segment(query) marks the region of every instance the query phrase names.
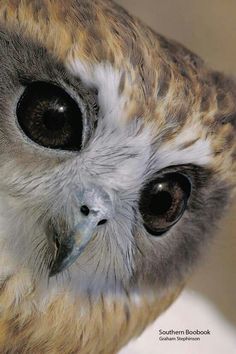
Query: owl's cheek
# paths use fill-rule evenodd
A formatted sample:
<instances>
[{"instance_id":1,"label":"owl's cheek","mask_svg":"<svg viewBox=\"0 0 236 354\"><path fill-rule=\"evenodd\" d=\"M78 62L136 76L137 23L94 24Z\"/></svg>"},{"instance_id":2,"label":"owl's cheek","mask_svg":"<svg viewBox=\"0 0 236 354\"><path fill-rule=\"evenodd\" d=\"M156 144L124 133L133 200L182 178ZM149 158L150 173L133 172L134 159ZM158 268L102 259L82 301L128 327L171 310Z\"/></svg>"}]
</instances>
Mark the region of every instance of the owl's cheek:
<instances>
[{"instance_id":1,"label":"owl's cheek","mask_svg":"<svg viewBox=\"0 0 236 354\"><path fill-rule=\"evenodd\" d=\"M212 239L218 221L222 216L229 199L229 191L226 184L222 189L222 180L220 183L213 177L200 182L196 183L186 211L180 220L168 231L159 237L156 237L149 234L145 230L141 231L135 235L136 247L135 258L135 263L134 282L142 287L155 290L166 289L186 280L202 259L202 257L208 248Z\"/></svg>"}]
</instances>

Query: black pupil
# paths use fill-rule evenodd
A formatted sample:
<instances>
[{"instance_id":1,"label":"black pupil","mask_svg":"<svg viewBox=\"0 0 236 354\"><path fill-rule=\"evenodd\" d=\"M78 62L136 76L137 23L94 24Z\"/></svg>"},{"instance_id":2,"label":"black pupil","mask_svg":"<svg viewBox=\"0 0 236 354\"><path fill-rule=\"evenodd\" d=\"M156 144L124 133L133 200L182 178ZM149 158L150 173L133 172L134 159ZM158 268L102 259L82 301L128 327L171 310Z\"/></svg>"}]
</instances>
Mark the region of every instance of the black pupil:
<instances>
[{"instance_id":1,"label":"black pupil","mask_svg":"<svg viewBox=\"0 0 236 354\"><path fill-rule=\"evenodd\" d=\"M172 204L172 199L171 194L166 191L161 191L156 194L152 195L151 196L150 198L149 211L152 215L157 216L165 214L170 208Z\"/></svg>"},{"instance_id":2,"label":"black pupil","mask_svg":"<svg viewBox=\"0 0 236 354\"><path fill-rule=\"evenodd\" d=\"M19 124L24 132L30 139L43 146L50 148L66 150L80 150L82 146L83 134L83 115L77 102L62 88L52 83L37 81L28 85L25 90L17 105L17 116Z\"/></svg>"},{"instance_id":3,"label":"black pupil","mask_svg":"<svg viewBox=\"0 0 236 354\"><path fill-rule=\"evenodd\" d=\"M65 107L61 106L56 110L51 110L53 109L46 111L43 115L43 121L45 126L48 130L57 131L61 129L65 126L66 119L65 110L66 110Z\"/></svg>"}]
</instances>

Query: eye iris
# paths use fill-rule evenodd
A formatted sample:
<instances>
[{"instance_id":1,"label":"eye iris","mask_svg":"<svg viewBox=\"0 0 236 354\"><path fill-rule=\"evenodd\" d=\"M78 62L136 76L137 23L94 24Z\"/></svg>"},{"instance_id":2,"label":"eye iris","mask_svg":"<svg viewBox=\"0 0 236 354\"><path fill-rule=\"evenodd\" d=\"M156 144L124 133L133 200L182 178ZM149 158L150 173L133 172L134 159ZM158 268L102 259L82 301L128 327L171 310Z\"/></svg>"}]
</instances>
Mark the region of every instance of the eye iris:
<instances>
[{"instance_id":1,"label":"eye iris","mask_svg":"<svg viewBox=\"0 0 236 354\"><path fill-rule=\"evenodd\" d=\"M60 87L50 83L44 82L34 82L27 86L17 105L17 116L19 124L24 132L30 139L43 146L50 148L68 150L80 150L82 145L83 129L83 115L77 103Z\"/></svg>"},{"instance_id":2,"label":"eye iris","mask_svg":"<svg viewBox=\"0 0 236 354\"><path fill-rule=\"evenodd\" d=\"M149 233L155 236L159 236L165 232L178 222L185 210L187 205L187 201L190 194L191 187L188 178L178 173L169 173L162 177L152 181L147 184L141 193L141 196L139 204L140 211L143 218L144 226Z\"/></svg>"}]
</instances>

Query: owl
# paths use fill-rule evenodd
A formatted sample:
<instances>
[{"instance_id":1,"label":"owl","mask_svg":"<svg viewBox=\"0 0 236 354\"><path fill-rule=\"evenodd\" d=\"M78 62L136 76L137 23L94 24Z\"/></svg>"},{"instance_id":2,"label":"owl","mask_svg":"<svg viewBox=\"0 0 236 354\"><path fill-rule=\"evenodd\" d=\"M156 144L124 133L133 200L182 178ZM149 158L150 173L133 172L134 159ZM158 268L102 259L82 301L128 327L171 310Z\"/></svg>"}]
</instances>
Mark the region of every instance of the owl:
<instances>
[{"instance_id":1,"label":"owl","mask_svg":"<svg viewBox=\"0 0 236 354\"><path fill-rule=\"evenodd\" d=\"M236 83L232 78L212 70L196 55L181 45L158 34L110 0L5 0L0 2L0 283L0 353L12 353L115 354L132 338L141 334L177 297L210 241L216 223L227 208L235 191L236 179Z\"/></svg>"}]
</instances>

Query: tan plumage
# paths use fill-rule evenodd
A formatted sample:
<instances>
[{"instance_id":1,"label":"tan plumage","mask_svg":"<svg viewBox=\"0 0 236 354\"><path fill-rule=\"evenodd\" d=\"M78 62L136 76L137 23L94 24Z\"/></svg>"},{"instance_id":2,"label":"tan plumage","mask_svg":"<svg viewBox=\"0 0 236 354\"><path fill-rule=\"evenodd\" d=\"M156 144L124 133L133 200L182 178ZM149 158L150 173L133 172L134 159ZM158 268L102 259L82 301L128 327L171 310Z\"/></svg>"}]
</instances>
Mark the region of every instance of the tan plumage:
<instances>
[{"instance_id":1,"label":"tan plumage","mask_svg":"<svg viewBox=\"0 0 236 354\"><path fill-rule=\"evenodd\" d=\"M177 152L185 156L182 164L193 163L206 165L213 175L212 185L219 183L223 190L230 190L229 195L223 201L227 205L235 187L236 159L235 127L236 105L236 84L232 79L207 68L202 60L180 45L157 34L110 1L42 0L29 1L23 0L7 0L0 3L0 27L10 33L16 33L26 41L30 41L46 49L55 60L63 64L74 75L85 81L87 86L96 78L95 68L102 63L120 74L118 82L119 95L125 100L117 103L122 108L116 111L116 120L120 112L121 126L133 121L137 117L142 117L144 125L143 131L149 125L156 136L161 132L161 150L163 154L172 146L174 150L163 157L168 160L172 155L177 156ZM0 291L0 353L47 353L114 354L133 337L137 336L169 306L179 294L189 273L190 262L168 283L165 274L161 280L155 280L156 271L154 241L146 242L137 232L137 243L141 250L145 249L149 257L142 257L138 251L134 251L131 282L136 288L130 292L131 286L119 266L117 273L124 281L125 293L101 291L96 296L88 291L83 294L67 290L66 286L52 288L48 295L44 285L39 285L25 264L18 264L11 252L1 261L2 269ZM24 153L17 151L18 147L14 151L14 166L2 171L2 178L9 179L11 185L18 184L14 168L27 180L34 172L36 176L40 165L43 171L54 169L59 163L60 158L51 160L25 148ZM118 77L109 68L106 80ZM9 272L2 268L9 262L14 264ZM20 195L20 191L13 190L11 196ZM150 258L152 263L146 265L146 258ZM92 76L87 81L86 74ZM193 150L197 146L203 150ZM184 248L179 245L178 252ZM175 162L180 164L178 156ZM24 149L23 142L19 149ZM201 226L201 233L206 229Z\"/></svg>"},{"instance_id":2,"label":"tan plumage","mask_svg":"<svg viewBox=\"0 0 236 354\"><path fill-rule=\"evenodd\" d=\"M128 298L102 297L95 301L88 297L79 297L75 300L67 294L61 294L57 296L41 311L37 307L37 303L31 304L36 295L33 290L27 294L23 294L17 307L10 303L12 299L12 288L14 280L9 279L9 283L5 284L5 289L1 288L1 304L5 305L6 310L2 312L0 327L1 331L0 342L2 352L19 353L92 353L104 353L108 354L116 352L129 341L131 337L138 336L161 312L165 310L176 297L180 291L181 287L177 290L173 290L162 298L150 300L144 296L138 304ZM21 275L18 275L16 281L19 282Z\"/></svg>"}]
</instances>

